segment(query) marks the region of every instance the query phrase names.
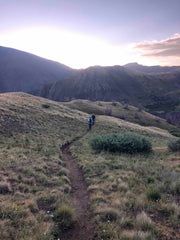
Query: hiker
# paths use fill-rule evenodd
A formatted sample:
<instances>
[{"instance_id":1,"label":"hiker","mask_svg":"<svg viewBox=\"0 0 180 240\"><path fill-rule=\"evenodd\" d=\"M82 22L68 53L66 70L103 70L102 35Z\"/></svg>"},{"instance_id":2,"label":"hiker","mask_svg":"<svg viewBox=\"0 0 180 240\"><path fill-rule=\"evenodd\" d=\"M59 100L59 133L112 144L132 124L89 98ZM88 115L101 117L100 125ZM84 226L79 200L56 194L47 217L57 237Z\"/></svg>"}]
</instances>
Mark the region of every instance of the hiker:
<instances>
[{"instance_id":1,"label":"hiker","mask_svg":"<svg viewBox=\"0 0 180 240\"><path fill-rule=\"evenodd\" d=\"M95 123L95 116L93 112L91 119L92 117L92 125L96 124Z\"/></svg>"},{"instance_id":2,"label":"hiker","mask_svg":"<svg viewBox=\"0 0 180 240\"><path fill-rule=\"evenodd\" d=\"M90 118L89 116L88 122L89 126L89 130L91 130L92 120L91 116Z\"/></svg>"}]
</instances>

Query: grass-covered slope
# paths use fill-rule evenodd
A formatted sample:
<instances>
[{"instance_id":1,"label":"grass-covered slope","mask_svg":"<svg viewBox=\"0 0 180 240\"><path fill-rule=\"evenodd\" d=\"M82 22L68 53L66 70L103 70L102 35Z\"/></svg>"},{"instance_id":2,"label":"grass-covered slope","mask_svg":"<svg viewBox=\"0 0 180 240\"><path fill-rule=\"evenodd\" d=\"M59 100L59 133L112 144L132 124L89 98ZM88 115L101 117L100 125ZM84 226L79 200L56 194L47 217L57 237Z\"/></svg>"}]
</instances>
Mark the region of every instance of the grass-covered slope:
<instances>
[{"instance_id":1,"label":"grass-covered slope","mask_svg":"<svg viewBox=\"0 0 180 240\"><path fill-rule=\"evenodd\" d=\"M96 239L123 240L145 240L149 239L153 240L157 239L168 240L172 239L175 240L180 238L179 226L180 212L179 200L180 188L180 160L179 153L172 153L167 148L167 143L172 137L167 131L152 127L144 127L137 124L129 123L113 117L98 116L97 121L90 134L84 138L76 142L71 148L74 157L84 172L85 179L87 183L91 199L91 207L95 214L95 221L97 228L97 232ZM152 142L153 150L152 154L126 154L112 153L105 151L100 152L92 149L90 144L93 137L103 134L122 133L130 132L142 135L147 138Z\"/></svg>"},{"instance_id":2,"label":"grass-covered slope","mask_svg":"<svg viewBox=\"0 0 180 240\"><path fill-rule=\"evenodd\" d=\"M174 125L170 124L164 119L155 116L143 110L142 104L141 106L140 104L138 108L131 105L125 104L123 104L119 102L107 102L97 101L95 102L87 100L72 100L72 101L64 103L64 105L70 107L68 108L76 109L89 114L106 115L114 116L114 117L118 118L123 119L130 122L137 123L144 126L152 126L164 129L170 130L177 129Z\"/></svg>"},{"instance_id":3,"label":"grass-covered slope","mask_svg":"<svg viewBox=\"0 0 180 240\"><path fill-rule=\"evenodd\" d=\"M105 239L113 240L118 239L122 240L127 239L165 239L179 239L178 224L180 214L179 203L179 154L170 152L167 148L167 144L170 139L176 139L167 130L149 126L143 126L112 116L97 115L96 123L88 134L73 143L71 151L78 165L83 171L85 180L87 184L90 197L91 210L94 214L94 223L96 227L95 240ZM72 205L70 195L71 183L68 169L63 155L59 147L73 139L84 135L87 130L87 119L89 115L81 110L73 109L60 103L22 93L0 94L0 202L0 239L17 240L23 239L32 240L53 240L58 238L53 229L57 217L55 209L65 211L70 214ZM137 133L147 138L152 142L153 152L148 155L121 154L104 152L94 152L89 143L91 137L103 134L120 133L128 132Z\"/></svg>"},{"instance_id":4,"label":"grass-covered slope","mask_svg":"<svg viewBox=\"0 0 180 240\"><path fill-rule=\"evenodd\" d=\"M87 129L86 122L87 115L77 111L68 108L55 102L22 93L8 93L4 94L0 94L0 184L0 239L48 239L52 239L51 229L53 225L52 216L52 211L57 207L59 203L69 203L69 192L71 188L67 170L59 148L60 146L85 133Z\"/></svg>"}]
</instances>

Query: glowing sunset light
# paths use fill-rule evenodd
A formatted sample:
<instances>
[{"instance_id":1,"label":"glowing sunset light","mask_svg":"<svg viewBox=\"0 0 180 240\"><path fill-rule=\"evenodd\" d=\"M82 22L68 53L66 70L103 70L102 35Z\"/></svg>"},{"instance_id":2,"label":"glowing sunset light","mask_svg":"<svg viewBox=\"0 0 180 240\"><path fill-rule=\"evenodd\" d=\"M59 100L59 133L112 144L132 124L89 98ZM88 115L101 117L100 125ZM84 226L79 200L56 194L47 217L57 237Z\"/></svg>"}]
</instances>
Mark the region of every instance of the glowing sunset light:
<instances>
[{"instance_id":1,"label":"glowing sunset light","mask_svg":"<svg viewBox=\"0 0 180 240\"><path fill-rule=\"evenodd\" d=\"M32 53L39 56L60 62L74 68L84 68L94 65L122 65L131 62L136 62L146 65L180 65L180 36L179 31L180 19L179 10L180 4L179 0L161 0L152 1L138 0L128 0L124 1L116 0L109 1L55 0L38 0L34 1L16 0L8 0L4 1L0 0L1 7L0 16L0 46L15 48L21 50Z\"/></svg>"},{"instance_id":2,"label":"glowing sunset light","mask_svg":"<svg viewBox=\"0 0 180 240\"><path fill-rule=\"evenodd\" d=\"M137 53L138 51L133 48L132 44L115 46L111 45L104 41L100 39L87 36L84 35L48 27L49 28L39 27L33 28L22 29L14 31L8 32L1 36L1 44L4 46L10 47L29 52L40 56L46 58L57 61L74 68L85 68L89 66L98 65L108 66L111 65L122 65L134 61L141 61L141 57ZM150 60L150 65L152 62Z\"/></svg>"}]
</instances>

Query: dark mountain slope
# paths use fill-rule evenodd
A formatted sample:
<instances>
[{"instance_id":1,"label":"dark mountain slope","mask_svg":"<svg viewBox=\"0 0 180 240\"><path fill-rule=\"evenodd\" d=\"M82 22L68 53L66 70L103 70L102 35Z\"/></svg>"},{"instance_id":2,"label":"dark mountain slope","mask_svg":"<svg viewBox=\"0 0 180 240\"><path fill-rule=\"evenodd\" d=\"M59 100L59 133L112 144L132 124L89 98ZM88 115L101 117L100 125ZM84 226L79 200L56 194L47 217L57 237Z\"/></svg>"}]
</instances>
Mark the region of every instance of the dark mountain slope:
<instances>
[{"instance_id":1,"label":"dark mountain slope","mask_svg":"<svg viewBox=\"0 0 180 240\"><path fill-rule=\"evenodd\" d=\"M45 84L54 82L63 78L65 78L73 75L76 71L62 64L52 61L21 51L10 48L2 47L0 45L0 92L21 91L28 92L32 90L40 87Z\"/></svg>"},{"instance_id":2,"label":"dark mountain slope","mask_svg":"<svg viewBox=\"0 0 180 240\"><path fill-rule=\"evenodd\" d=\"M137 99L144 96L144 92L143 87L130 71L120 66L106 67L95 66L81 71L73 77L66 80L60 81L44 87L36 94L38 95L60 101L64 101L75 98L76 99L86 99L95 100L110 101L114 100L123 101L128 101L130 96L131 100L137 103Z\"/></svg>"},{"instance_id":3,"label":"dark mountain slope","mask_svg":"<svg viewBox=\"0 0 180 240\"><path fill-rule=\"evenodd\" d=\"M131 63L124 65L125 68L135 71L139 71L145 73L163 73L172 72L176 70L180 69L180 66L173 66L171 67L167 66L161 67L163 66L147 66L141 65L137 63Z\"/></svg>"},{"instance_id":4,"label":"dark mountain slope","mask_svg":"<svg viewBox=\"0 0 180 240\"><path fill-rule=\"evenodd\" d=\"M132 71L120 66L104 67L95 66L81 71L73 77L66 80L62 80L44 87L34 94L58 101L65 101L73 99L83 99L107 101L124 101L136 106L140 103L148 110L153 113L160 111L169 112L174 110L179 105L180 99L179 93L180 89L180 71L176 71L172 73L148 74Z\"/></svg>"}]
</instances>

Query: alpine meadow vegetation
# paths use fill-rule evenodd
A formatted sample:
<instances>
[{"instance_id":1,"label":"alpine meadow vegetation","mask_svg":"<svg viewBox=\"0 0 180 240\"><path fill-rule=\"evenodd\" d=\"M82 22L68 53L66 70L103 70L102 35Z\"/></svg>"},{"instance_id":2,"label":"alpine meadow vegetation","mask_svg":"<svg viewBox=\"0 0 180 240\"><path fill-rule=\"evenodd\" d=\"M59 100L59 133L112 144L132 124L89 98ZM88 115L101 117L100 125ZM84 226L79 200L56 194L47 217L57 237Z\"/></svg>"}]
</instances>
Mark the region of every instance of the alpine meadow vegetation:
<instances>
[{"instance_id":1,"label":"alpine meadow vegetation","mask_svg":"<svg viewBox=\"0 0 180 240\"><path fill-rule=\"evenodd\" d=\"M22 93L8 93L0 95L0 109L1 113L0 124L0 213L0 239L17 240L23 239L32 240L52 240L63 239L64 233L73 231L76 225L76 218L78 213L75 209L71 197L72 191L71 176L61 147L72 142L70 150L74 160L83 175L89 198L89 208L92 213L94 227L95 240L123 240L168 239L175 240L180 238L179 226L180 212L179 202L180 184L180 160L178 151L171 151L168 147L168 141L177 142L178 138L168 131L177 131L177 128L160 119L160 122L142 110L138 113L139 117L133 123L134 115L137 109L130 106L126 110L120 102L113 103L95 102L77 100L66 103L60 103ZM91 131L87 132L88 128L87 119L91 113L96 113L96 121ZM104 110L111 105L112 110L112 116L106 116ZM123 120L120 116L127 112L130 121ZM144 118L145 125L139 122Z\"/></svg>"}]
</instances>

